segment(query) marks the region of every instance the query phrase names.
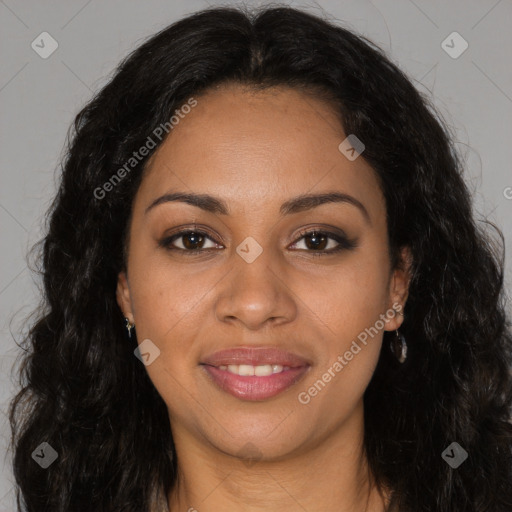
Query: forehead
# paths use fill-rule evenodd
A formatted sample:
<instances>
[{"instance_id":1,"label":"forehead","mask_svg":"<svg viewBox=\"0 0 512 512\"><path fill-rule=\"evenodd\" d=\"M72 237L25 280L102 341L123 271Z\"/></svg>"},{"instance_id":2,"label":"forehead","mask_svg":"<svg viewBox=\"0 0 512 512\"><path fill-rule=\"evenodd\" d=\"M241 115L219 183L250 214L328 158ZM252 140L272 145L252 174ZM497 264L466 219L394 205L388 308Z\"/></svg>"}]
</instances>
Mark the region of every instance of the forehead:
<instances>
[{"instance_id":1,"label":"forehead","mask_svg":"<svg viewBox=\"0 0 512 512\"><path fill-rule=\"evenodd\" d=\"M374 214L384 207L383 198L374 171L362 157L350 162L337 148L347 136L334 109L327 103L295 89L283 87L254 91L239 85L230 84L221 86L197 97L197 105L174 126L169 135L150 160L138 194L139 201L150 202L155 196L172 190L202 192L222 197L235 210L257 209L274 201L281 203L295 195L333 190L351 194L362 200L366 198L367 208L375 210Z\"/></svg>"}]
</instances>

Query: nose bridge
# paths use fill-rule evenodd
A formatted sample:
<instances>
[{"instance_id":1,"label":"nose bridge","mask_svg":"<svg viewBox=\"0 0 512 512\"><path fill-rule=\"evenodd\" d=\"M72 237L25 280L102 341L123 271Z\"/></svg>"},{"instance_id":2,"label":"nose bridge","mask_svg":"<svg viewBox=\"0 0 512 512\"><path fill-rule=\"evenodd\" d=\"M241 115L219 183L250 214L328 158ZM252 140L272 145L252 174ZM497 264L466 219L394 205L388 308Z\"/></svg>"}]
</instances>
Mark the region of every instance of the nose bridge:
<instances>
[{"instance_id":1,"label":"nose bridge","mask_svg":"<svg viewBox=\"0 0 512 512\"><path fill-rule=\"evenodd\" d=\"M272 255L273 251L269 248L264 248L257 243L254 239L246 239L237 247L234 265L233 290L239 300L248 304L253 302L252 309L265 307L269 307L270 303L275 301L279 293L277 289L280 285L277 281L276 276L276 270L272 269L276 262L276 257Z\"/></svg>"},{"instance_id":2,"label":"nose bridge","mask_svg":"<svg viewBox=\"0 0 512 512\"><path fill-rule=\"evenodd\" d=\"M236 248L232 255L232 270L229 274L227 287L222 291L216 303L216 315L219 320L223 321L236 318L250 329L255 329L272 318L290 319L293 314L293 302L283 282L284 275L279 270L279 264L272 249L263 247L253 237L247 237Z\"/></svg>"}]
</instances>

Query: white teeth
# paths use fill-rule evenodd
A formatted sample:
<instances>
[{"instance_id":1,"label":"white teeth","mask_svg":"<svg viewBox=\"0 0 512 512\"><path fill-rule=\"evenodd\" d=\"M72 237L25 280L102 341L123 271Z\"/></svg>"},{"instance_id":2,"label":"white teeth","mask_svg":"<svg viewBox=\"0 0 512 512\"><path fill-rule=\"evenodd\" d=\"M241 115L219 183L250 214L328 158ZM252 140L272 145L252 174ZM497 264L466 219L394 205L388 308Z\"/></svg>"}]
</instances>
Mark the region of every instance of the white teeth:
<instances>
[{"instance_id":1,"label":"white teeth","mask_svg":"<svg viewBox=\"0 0 512 512\"><path fill-rule=\"evenodd\" d=\"M287 369L288 371L289 367L276 364L272 365L268 364L255 366L246 364L236 365L220 365L219 369L235 374L242 376L269 376L275 373L279 373Z\"/></svg>"},{"instance_id":2,"label":"white teeth","mask_svg":"<svg viewBox=\"0 0 512 512\"><path fill-rule=\"evenodd\" d=\"M273 369L272 365L267 364L267 365L256 366L254 369L254 375L259 376L268 376L272 374L273 373Z\"/></svg>"},{"instance_id":3,"label":"white teeth","mask_svg":"<svg viewBox=\"0 0 512 512\"><path fill-rule=\"evenodd\" d=\"M239 365L238 368L238 374L242 376L253 376L254 374L254 367L250 365ZM234 370L231 366L227 367L232 371Z\"/></svg>"}]
</instances>

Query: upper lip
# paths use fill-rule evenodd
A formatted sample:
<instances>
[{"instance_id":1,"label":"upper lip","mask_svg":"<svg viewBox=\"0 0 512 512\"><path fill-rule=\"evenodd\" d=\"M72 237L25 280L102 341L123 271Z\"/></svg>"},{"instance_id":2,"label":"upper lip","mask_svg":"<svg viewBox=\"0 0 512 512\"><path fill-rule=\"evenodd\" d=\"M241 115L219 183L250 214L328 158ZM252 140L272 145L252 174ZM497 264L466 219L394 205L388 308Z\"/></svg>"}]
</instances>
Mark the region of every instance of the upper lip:
<instances>
[{"instance_id":1,"label":"upper lip","mask_svg":"<svg viewBox=\"0 0 512 512\"><path fill-rule=\"evenodd\" d=\"M239 347L219 351L209 355L202 360L202 364L214 366L229 365L237 365L244 364L256 366L270 364L274 364L291 367L302 367L310 364L306 359L296 354L274 347L263 347L259 348L251 347Z\"/></svg>"}]
</instances>

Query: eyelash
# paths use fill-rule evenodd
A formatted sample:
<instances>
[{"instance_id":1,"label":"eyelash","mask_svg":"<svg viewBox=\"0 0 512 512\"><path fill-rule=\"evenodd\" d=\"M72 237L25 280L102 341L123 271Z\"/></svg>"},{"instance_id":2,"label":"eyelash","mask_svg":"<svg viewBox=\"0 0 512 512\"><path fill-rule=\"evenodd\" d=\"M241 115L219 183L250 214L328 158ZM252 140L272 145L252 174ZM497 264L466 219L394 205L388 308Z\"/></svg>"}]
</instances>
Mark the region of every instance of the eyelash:
<instances>
[{"instance_id":1,"label":"eyelash","mask_svg":"<svg viewBox=\"0 0 512 512\"><path fill-rule=\"evenodd\" d=\"M292 244L294 245L308 235L316 234L326 236L340 244L333 249L315 250L300 250L310 253L315 257L327 256L331 254L338 253L344 250L351 250L357 247L357 240L350 240L343 236L331 232L314 229L299 231L299 238ZM188 256L194 256L199 255L207 251L218 250L213 248L189 250L173 247L172 243L176 240L192 233L205 237L215 243L218 243L204 231L192 229L187 229L174 234L159 241L159 245L169 251L178 251Z\"/></svg>"}]
</instances>

